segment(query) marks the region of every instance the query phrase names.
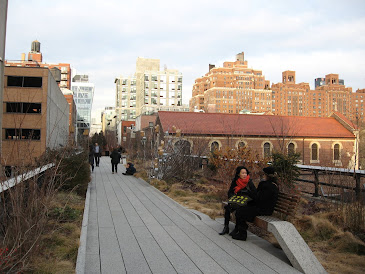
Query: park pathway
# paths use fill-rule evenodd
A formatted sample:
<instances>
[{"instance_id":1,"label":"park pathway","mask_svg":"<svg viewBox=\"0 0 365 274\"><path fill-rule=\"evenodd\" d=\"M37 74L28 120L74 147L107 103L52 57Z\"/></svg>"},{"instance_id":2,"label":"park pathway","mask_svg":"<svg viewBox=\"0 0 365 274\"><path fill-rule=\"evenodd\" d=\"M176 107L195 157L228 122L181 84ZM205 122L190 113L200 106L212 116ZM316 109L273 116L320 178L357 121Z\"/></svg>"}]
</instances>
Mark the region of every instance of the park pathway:
<instances>
[{"instance_id":1,"label":"park pathway","mask_svg":"<svg viewBox=\"0 0 365 274\"><path fill-rule=\"evenodd\" d=\"M136 273L140 274L149 273L260 273L300 273L290 265L284 253L267 242L250 233L246 242L234 240L228 235L221 236L217 233L222 229L222 220L213 220L199 212L186 209L144 181L133 176L124 176L125 166L118 165L119 170L117 174L112 174L110 161L110 157L101 157L100 167L95 167L89 187L85 204L84 218L76 269L76 273Z\"/></svg>"}]
</instances>

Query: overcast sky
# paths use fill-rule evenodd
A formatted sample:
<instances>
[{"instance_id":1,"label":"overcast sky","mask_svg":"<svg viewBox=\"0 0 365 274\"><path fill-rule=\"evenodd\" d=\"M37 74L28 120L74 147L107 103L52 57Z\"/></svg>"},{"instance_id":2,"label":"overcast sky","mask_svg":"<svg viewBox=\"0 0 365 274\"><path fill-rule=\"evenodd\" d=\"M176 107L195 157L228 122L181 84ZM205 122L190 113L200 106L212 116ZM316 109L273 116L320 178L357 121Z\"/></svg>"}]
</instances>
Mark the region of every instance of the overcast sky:
<instances>
[{"instance_id":1,"label":"overcast sky","mask_svg":"<svg viewBox=\"0 0 365 274\"><path fill-rule=\"evenodd\" d=\"M177 69L183 73L183 103L187 103L191 97L194 80L207 72L209 63L221 67L224 61L234 61L236 54L243 51L249 67L262 70L265 78L273 83L280 83L282 70L295 70L297 83L306 81L314 89L314 78L321 77L331 73L337 73L354 92L365 87L365 0L329 1L325 0L317 1L239 0L235 1L197 0L171 1L159 0L64 0L60 1L42 0L9 0L5 59L12 60L19 60L22 53L29 53L32 40L40 41L44 63L69 63L81 74L89 74L89 80L95 84L95 91L93 109L115 106L115 87L114 80L117 76L134 74L137 57L160 59L161 68Z\"/></svg>"}]
</instances>

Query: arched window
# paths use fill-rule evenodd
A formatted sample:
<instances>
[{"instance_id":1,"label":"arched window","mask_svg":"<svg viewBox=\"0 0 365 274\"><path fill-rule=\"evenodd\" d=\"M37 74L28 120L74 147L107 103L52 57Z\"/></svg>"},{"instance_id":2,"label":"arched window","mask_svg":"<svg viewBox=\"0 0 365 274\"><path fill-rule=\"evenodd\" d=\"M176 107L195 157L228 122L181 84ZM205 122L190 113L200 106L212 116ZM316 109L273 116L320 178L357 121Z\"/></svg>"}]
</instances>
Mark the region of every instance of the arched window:
<instances>
[{"instance_id":1,"label":"arched window","mask_svg":"<svg viewBox=\"0 0 365 274\"><path fill-rule=\"evenodd\" d=\"M211 152L214 152L219 150L219 146L218 142L214 141L216 142L212 142L211 147Z\"/></svg>"},{"instance_id":2,"label":"arched window","mask_svg":"<svg viewBox=\"0 0 365 274\"><path fill-rule=\"evenodd\" d=\"M264 144L264 157L269 157L271 154L271 144L267 142Z\"/></svg>"},{"instance_id":3,"label":"arched window","mask_svg":"<svg viewBox=\"0 0 365 274\"><path fill-rule=\"evenodd\" d=\"M318 157L318 145L316 144L312 144L311 149L312 151L311 160L319 160Z\"/></svg>"},{"instance_id":4,"label":"arched window","mask_svg":"<svg viewBox=\"0 0 365 274\"><path fill-rule=\"evenodd\" d=\"M295 147L294 143L289 143L288 146L288 155L294 154L295 152Z\"/></svg>"},{"instance_id":5,"label":"arched window","mask_svg":"<svg viewBox=\"0 0 365 274\"><path fill-rule=\"evenodd\" d=\"M238 149L243 149L241 148L245 147L246 143L245 145L245 142L242 141L238 143Z\"/></svg>"},{"instance_id":6,"label":"arched window","mask_svg":"<svg viewBox=\"0 0 365 274\"><path fill-rule=\"evenodd\" d=\"M190 153L190 146L191 148L190 142L189 142L185 140L178 140L174 145L174 151L182 155L189 155Z\"/></svg>"},{"instance_id":7,"label":"arched window","mask_svg":"<svg viewBox=\"0 0 365 274\"><path fill-rule=\"evenodd\" d=\"M335 158L332 158L336 161L339 161L340 159L340 146L339 144L335 144L333 150L333 154L334 152L333 157Z\"/></svg>"}]
</instances>

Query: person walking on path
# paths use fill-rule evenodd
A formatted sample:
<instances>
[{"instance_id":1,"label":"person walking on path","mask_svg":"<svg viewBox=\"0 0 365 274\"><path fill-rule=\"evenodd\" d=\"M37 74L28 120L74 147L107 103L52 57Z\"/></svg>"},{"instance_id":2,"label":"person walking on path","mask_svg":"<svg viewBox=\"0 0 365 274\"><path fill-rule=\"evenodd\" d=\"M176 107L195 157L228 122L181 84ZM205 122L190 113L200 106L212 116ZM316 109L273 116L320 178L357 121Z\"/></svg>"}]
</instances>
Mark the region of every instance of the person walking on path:
<instances>
[{"instance_id":1,"label":"person walking on path","mask_svg":"<svg viewBox=\"0 0 365 274\"><path fill-rule=\"evenodd\" d=\"M228 199L235 195L241 195L245 194L251 198L255 197L256 193L256 188L250 178L249 172L247 168L243 166L238 166L236 169L235 175L231 183L231 185L228 191ZM229 203L225 207L224 220L224 226L223 231L218 234L223 235L229 233L229 228L230 214L236 210L234 207L233 209ZM230 234L231 236L238 232L236 227Z\"/></svg>"},{"instance_id":2,"label":"person walking on path","mask_svg":"<svg viewBox=\"0 0 365 274\"><path fill-rule=\"evenodd\" d=\"M241 207L236 210L236 224L238 228L238 233L232 236L233 239L241 240L245 241L247 238L247 232L248 226L246 222L253 222L255 217L263 215L268 216L272 215L275 206L278 198L279 188L277 184L277 178L275 174L275 169L270 166L263 169L265 176L265 180L261 181L258 186L257 191L257 195L254 200L254 204L249 205L245 207Z\"/></svg>"},{"instance_id":3,"label":"person walking on path","mask_svg":"<svg viewBox=\"0 0 365 274\"><path fill-rule=\"evenodd\" d=\"M92 173L94 169L94 149L93 145L90 145L89 148L89 164L91 165Z\"/></svg>"},{"instance_id":4,"label":"person walking on path","mask_svg":"<svg viewBox=\"0 0 365 274\"><path fill-rule=\"evenodd\" d=\"M136 169L133 164L129 162L128 164L127 162L126 168L126 172L121 174L125 175L134 175L132 174L136 173Z\"/></svg>"},{"instance_id":5,"label":"person walking on path","mask_svg":"<svg viewBox=\"0 0 365 274\"><path fill-rule=\"evenodd\" d=\"M116 174L117 172L117 166L120 162L121 156L118 152L119 151L115 148L114 148L110 156L111 160L112 168L112 174L114 174L114 170Z\"/></svg>"},{"instance_id":6,"label":"person walking on path","mask_svg":"<svg viewBox=\"0 0 365 274\"><path fill-rule=\"evenodd\" d=\"M94 152L95 159L95 163L97 167L99 166L100 158L100 148L98 144L99 143L95 143Z\"/></svg>"}]
</instances>

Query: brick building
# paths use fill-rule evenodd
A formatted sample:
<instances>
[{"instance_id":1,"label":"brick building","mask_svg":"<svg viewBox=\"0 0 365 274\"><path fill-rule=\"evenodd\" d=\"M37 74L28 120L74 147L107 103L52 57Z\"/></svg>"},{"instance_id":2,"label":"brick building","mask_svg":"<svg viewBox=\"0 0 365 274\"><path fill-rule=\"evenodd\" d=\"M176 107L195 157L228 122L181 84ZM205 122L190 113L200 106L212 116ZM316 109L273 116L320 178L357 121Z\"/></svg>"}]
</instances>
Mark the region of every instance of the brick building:
<instances>
[{"instance_id":1,"label":"brick building","mask_svg":"<svg viewBox=\"0 0 365 274\"><path fill-rule=\"evenodd\" d=\"M224 62L223 68L217 68L213 65L209 65L209 72L204 76L196 79L192 91L192 97L189 104L190 111L203 111L207 113L272 113L276 115L301 116L312 117L327 117L333 112L339 112L355 123L365 120L365 93L364 89L360 89L353 93L351 87L345 87L343 79L339 79L339 74L329 74L322 78L315 78L315 90L311 89L309 83L296 83L296 71L286 71L282 72L282 81L274 84L273 83L270 90L270 82L262 75L262 71L248 68L247 61L244 60L244 53L242 52L236 56L236 62Z\"/></svg>"},{"instance_id":2,"label":"brick building","mask_svg":"<svg viewBox=\"0 0 365 274\"><path fill-rule=\"evenodd\" d=\"M70 64L66 63L43 63L43 58L42 54L40 50L40 42L36 40L31 43L31 50L28 55L27 61L25 58L25 53L22 53L21 60L19 61L13 61L5 60L5 66L12 66L35 67L40 67L49 68L50 70L55 69L59 70L60 73L55 73L55 79L59 84L59 88L64 88L71 89L71 69Z\"/></svg>"},{"instance_id":3,"label":"brick building","mask_svg":"<svg viewBox=\"0 0 365 274\"><path fill-rule=\"evenodd\" d=\"M212 113L238 113L247 111L254 112L264 112L271 111L272 104L271 91L269 88L270 83L264 77L261 70L252 69L248 67L248 62L244 60L244 54L243 52L236 55L236 61L232 62L224 62L223 67L216 67L213 65L209 65L209 72L202 77L196 79L193 88L189 106L190 111L203 110Z\"/></svg>"},{"instance_id":4,"label":"brick building","mask_svg":"<svg viewBox=\"0 0 365 274\"><path fill-rule=\"evenodd\" d=\"M33 163L34 159L40 156L45 152L47 148L55 149L67 145L69 132L69 105L62 93L49 68L33 67L15 67L5 66L4 85L2 132L2 136L3 144L1 154L1 164L8 167L28 165Z\"/></svg>"},{"instance_id":5,"label":"brick building","mask_svg":"<svg viewBox=\"0 0 365 274\"><path fill-rule=\"evenodd\" d=\"M185 141L191 153L196 154L203 149L199 145L204 143L208 151L214 149L237 148L241 146L247 146L262 157L270 155L274 151L281 151L285 153L291 151L300 153L300 163L307 165L333 166L351 168L358 166L355 155L358 150L356 141L358 134L355 127L349 120L339 113L334 113L329 117L301 117L270 115L238 114L200 113L159 112L156 123L160 128L160 138L165 140L165 144ZM176 138L175 131L181 131L182 137Z\"/></svg>"}]
</instances>

